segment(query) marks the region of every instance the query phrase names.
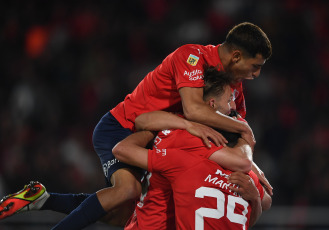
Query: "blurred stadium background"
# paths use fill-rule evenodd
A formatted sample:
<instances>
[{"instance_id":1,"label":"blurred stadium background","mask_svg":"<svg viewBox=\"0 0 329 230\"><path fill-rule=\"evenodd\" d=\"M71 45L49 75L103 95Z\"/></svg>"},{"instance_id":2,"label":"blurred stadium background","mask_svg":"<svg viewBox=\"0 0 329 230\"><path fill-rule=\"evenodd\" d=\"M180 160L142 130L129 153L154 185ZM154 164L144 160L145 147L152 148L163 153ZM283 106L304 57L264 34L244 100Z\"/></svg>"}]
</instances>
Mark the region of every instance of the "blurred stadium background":
<instances>
[{"instance_id":1,"label":"blurred stadium background","mask_svg":"<svg viewBox=\"0 0 329 230\"><path fill-rule=\"evenodd\" d=\"M303 0L209 0L203 1L187 0L143 0L135 1L121 0L103 1L99 0L65 1L12 0L1 3L0 60L0 197L20 189L31 180L37 180L45 184L49 191L69 193L94 192L105 185L98 157L93 150L91 139L94 127L103 114L122 100L148 72L152 70L171 52L183 44L192 43L217 45L223 41L228 30L234 25L244 21L250 21L260 26L268 34L273 46L273 56L264 67L260 78L244 83L247 108L247 119L254 131L257 141L254 158L274 187L273 208L263 215L254 229L329 229L329 81L329 2L318 0L309 1ZM15 216L0 222L0 229L48 229L62 217L54 212L33 212ZM87 229L115 229L97 223Z\"/></svg>"}]
</instances>

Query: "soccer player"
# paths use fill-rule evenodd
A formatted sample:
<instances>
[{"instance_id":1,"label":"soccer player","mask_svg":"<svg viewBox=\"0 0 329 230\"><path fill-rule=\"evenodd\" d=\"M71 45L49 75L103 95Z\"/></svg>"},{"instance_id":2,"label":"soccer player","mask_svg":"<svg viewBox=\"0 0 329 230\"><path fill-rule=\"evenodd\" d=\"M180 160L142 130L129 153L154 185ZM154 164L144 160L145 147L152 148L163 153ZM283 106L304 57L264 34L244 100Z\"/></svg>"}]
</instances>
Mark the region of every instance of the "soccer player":
<instances>
[{"instance_id":1,"label":"soccer player","mask_svg":"<svg viewBox=\"0 0 329 230\"><path fill-rule=\"evenodd\" d=\"M125 208L129 201L132 205L141 192L140 175L139 170L115 159L112 153L112 148L120 141L135 131L135 118L142 113L159 110L174 112L183 112L187 119L231 132L239 133L253 147L255 142L251 128L247 124L216 113L205 104L202 99L203 89L203 65L215 66L220 70L224 70L232 74L237 83L234 88L238 94L236 101L238 112L245 117L245 106L241 80L246 79L253 79L259 76L262 67L271 54L272 50L270 42L265 33L256 25L249 23L241 23L230 30L223 44L215 46L189 45L182 46L166 57L161 64L148 74L140 83L131 94L127 95L125 99L109 112L104 115L94 130L93 139L94 147L101 161L104 172L110 187L105 188L87 197L78 197L78 195L66 196L66 212L71 211L72 206L67 204L76 204L76 200L85 200L55 227L55 229L80 229L99 219L107 213L113 214L115 209L122 216L121 206ZM207 134L215 143L225 145L226 141L224 137L208 129ZM15 206L0 206L0 214L16 212ZM53 200L52 204L60 206L61 199L59 195L47 198ZM117 216L113 215L113 220L117 220ZM131 215L128 210L127 217ZM124 219L121 224L125 223Z\"/></svg>"},{"instance_id":2,"label":"soccer player","mask_svg":"<svg viewBox=\"0 0 329 230\"><path fill-rule=\"evenodd\" d=\"M174 229L175 224L173 204L169 202L172 198L171 187L167 179L162 176L158 173L148 173L147 180L148 189L142 195L140 201L136 207L135 212L126 227L127 230L138 229ZM212 69L205 70L205 83L206 83L204 95L205 102L219 112L227 115L230 111L230 103L233 96L227 80L225 82L225 74L219 73L216 76L216 70ZM205 154L209 151L202 143L201 139L189 134L184 130L174 130L166 130L159 133L154 142L155 149L174 148L178 148L182 150L188 151L203 150ZM246 172L250 171L250 156L245 156L237 146L235 149L225 147L221 149L219 154L212 154L211 159L219 163L227 169ZM184 126L184 119L178 119L177 116L160 112L156 112L156 114L152 113L140 115L136 120L136 126L140 129L159 129L171 126L175 128ZM262 204L265 209L268 209L271 198L266 194ZM137 163L132 161L119 155L119 159L131 164ZM115 156L117 151L123 151L120 143L114 150ZM217 148L213 148L210 152L215 152ZM152 117L157 119L147 122ZM121 150L116 149L121 147Z\"/></svg>"},{"instance_id":3,"label":"soccer player","mask_svg":"<svg viewBox=\"0 0 329 230\"><path fill-rule=\"evenodd\" d=\"M205 229L222 229L247 229L249 225L253 225L262 213L262 200L264 195L264 191L258 180L256 175L251 172L244 175L238 174L231 182L229 178L232 172L223 168L216 163L207 159L216 154L220 156L222 155L220 147L210 148L203 146L199 148L189 148L189 151L185 150L174 148L148 150L143 148L154 136L150 131L143 131L131 135L118 144L113 151L119 159L145 169L151 172L157 172L169 180L173 191L173 196L175 205L176 221L176 229ZM251 152L251 150L243 139L240 138L237 148ZM190 138L182 133L175 135L176 141L180 141L185 142L184 138ZM126 229L146 229L139 226L145 223L139 223L138 227L134 228L128 225ZM257 190L252 186L247 188L241 184L245 185L256 184ZM238 194L242 190L250 193L241 195ZM238 188L232 183L240 184L242 187ZM251 161L248 169L251 170ZM214 151L219 148L215 153Z\"/></svg>"},{"instance_id":4,"label":"soccer player","mask_svg":"<svg viewBox=\"0 0 329 230\"><path fill-rule=\"evenodd\" d=\"M148 189L144 191L139 202L135 208L135 212L129 221L125 229L129 230L142 229L147 230L156 229L161 230L170 229L174 229L174 215L175 213L173 205L170 201L172 197L171 187L168 180L158 173L152 172L147 175L145 184L147 184ZM162 132L159 132L154 142L156 149L170 148L174 147L186 151L194 151L198 149L207 153L208 151L200 139L189 134L184 130L166 130ZM222 166L233 171L248 172L250 169L250 159L242 153L238 146L234 148L225 147L219 150L219 155L213 154L210 159L214 160ZM262 199L262 204L263 210L268 209L271 199L269 195L265 193L264 199ZM119 159L127 163L133 164L135 163L128 160L130 159L121 159L119 155ZM216 152L216 148L212 147L212 152ZM113 149L114 153L117 149Z\"/></svg>"}]
</instances>

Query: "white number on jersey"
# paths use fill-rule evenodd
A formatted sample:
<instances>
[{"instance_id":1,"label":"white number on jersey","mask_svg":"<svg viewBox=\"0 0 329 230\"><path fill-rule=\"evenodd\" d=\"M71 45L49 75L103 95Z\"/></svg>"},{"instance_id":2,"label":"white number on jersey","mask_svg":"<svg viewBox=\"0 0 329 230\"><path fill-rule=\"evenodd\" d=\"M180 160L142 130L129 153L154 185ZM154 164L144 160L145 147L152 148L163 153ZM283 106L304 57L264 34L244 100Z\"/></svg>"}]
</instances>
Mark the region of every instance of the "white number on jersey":
<instances>
[{"instance_id":1,"label":"white number on jersey","mask_svg":"<svg viewBox=\"0 0 329 230\"><path fill-rule=\"evenodd\" d=\"M219 219L224 216L225 210L225 194L218 189L207 187L201 187L196 190L195 195L196 198L212 197L217 199L217 208L215 209L207 208L203 207L196 210L195 213L195 230L204 230L204 217ZM248 212L248 202L243 199L239 197L228 195L227 212L226 217L233 223L237 223L242 225L244 230L246 227L247 218L246 216ZM244 211L240 214L234 213L234 211L236 204L240 204L244 207Z\"/></svg>"}]
</instances>

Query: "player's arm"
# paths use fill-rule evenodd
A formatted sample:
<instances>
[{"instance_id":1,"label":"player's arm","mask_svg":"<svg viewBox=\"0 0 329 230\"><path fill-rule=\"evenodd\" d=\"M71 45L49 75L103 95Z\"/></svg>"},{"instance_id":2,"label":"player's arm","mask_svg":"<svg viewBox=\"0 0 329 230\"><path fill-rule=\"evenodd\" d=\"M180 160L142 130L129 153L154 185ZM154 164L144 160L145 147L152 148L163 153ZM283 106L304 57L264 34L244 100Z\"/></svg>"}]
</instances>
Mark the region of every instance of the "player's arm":
<instances>
[{"instance_id":1,"label":"player's arm","mask_svg":"<svg viewBox=\"0 0 329 230\"><path fill-rule=\"evenodd\" d=\"M189 121L172 113L167 112L163 111L154 111L150 112L144 113L135 118L135 127L137 131L145 130L154 131L159 131L169 129L186 129L190 126L192 122Z\"/></svg>"},{"instance_id":2,"label":"player's arm","mask_svg":"<svg viewBox=\"0 0 329 230\"><path fill-rule=\"evenodd\" d=\"M127 137L116 145L112 150L114 156L118 160L128 164L142 168L147 170L148 162L148 151L145 147L155 136L152 132L148 131L141 131L132 134Z\"/></svg>"},{"instance_id":3,"label":"player's arm","mask_svg":"<svg viewBox=\"0 0 329 230\"><path fill-rule=\"evenodd\" d=\"M222 149L218 150L212 154L209 158L211 160L219 164L223 167L229 169L233 171L238 171L246 173L250 171L252 166L252 152L251 148L247 142L243 139L239 138L237 143L233 148L229 147L223 147Z\"/></svg>"},{"instance_id":4,"label":"player's arm","mask_svg":"<svg viewBox=\"0 0 329 230\"><path fill-rule=\"evenodd\" d=\"M189 133L202 139L206 146L211 147L209 140L210 139L218 146L222 145L225 146L227 142L223 135L211 128L205 125L200 124L195 122L189 121L183 118L168 112L162 111L154 111L139 115L135 120L135 126L137 131L142 130L158 131L162 130L171 129L186 129Z\"/></svg>"},{"instance_id":5,"label":"player's arm","mask_svg":"<svg viewBox=\"0 0 329 230\"><path fill-rule=\"evenodd\" d=\"M261 183L265 188L265 189L268 193L268 194L272 196L273 194L273 188L265 176L264 172L259 168L255 162L253 162L252 167L252 171L256 174L259 179Z\"/></svg>"},{"instance_id":6,"label":"player's arm","mask_svg":"<svg viewBox=\"0 0 329 230\"><path fill-rule=\"evenodd\" d=\"M203 88L181 87L179 91L182 101L183 108L184 114L188 120L194 121L200 123L216 128L235 133L240 133L242 137L246 140L253 149L255 142L254 136L252 131L248 124L242 122L221 114L218 114L203 101Z\"/></svg>"},{"instance_id":7,"label":"player's arm","mask_svg":"<svg viewBox=\"0 0 329 230\"><path fill-rule=\"evenodd\" d=\"M271 208L272 202L272 198L267 192L265 188L264 189L264 195L262 201L261 200L262 206L262 210L265 211Z\"/></svg>"},{"instance_id":8,"label":"player's arm","mask_svg":"<svg viewBox=\"0 0 329 230\"><path fill-rule=\"evenodd\" d=\"M242 197L244 199L250 202L251 208L251 213L250 217L249 224L250 227L254 225L261 215L262 213L262 204L259 192L256 187L253 180L247 174L240 172L233 172L230 176L228 180L228 182L234 184L239 185L239 187L236 187L230 186L230 189L235 192L239 193Z\"/></svg>"}]
</instances>

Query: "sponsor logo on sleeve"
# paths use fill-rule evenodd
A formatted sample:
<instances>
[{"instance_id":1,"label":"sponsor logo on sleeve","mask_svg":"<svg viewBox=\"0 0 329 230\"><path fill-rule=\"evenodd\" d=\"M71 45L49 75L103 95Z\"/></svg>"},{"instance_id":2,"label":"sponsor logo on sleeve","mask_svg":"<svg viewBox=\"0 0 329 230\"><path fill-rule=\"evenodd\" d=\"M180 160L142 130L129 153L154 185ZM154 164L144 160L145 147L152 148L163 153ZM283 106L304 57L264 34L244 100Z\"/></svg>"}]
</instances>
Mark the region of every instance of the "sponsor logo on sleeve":
<instances>
[{"instance_id":1,"label":"sponsor logo on sleeve","mask_svg":"<svg viewBox=\"0 0 329 230\"><path fill-rule=\"evenodd\" d=\"M189 76L189 80L191 81L195 81L201 79L203 79L204 78L202 70L197 69L190 72L186 71L184 71L184 75L185 75Z\"/></svg>"},{"instance_id":2,"label":"sponsor logo on sleeve","mask_svg":"<svg viewBox=\"0 0 329 230\"><path fill-rule=\"evenodd\" d=\"M196 66L197 63L199 59L200 58L194 55L190 54L187 60L187 63L193 66Z\"/></svg>"}]
</instances>

